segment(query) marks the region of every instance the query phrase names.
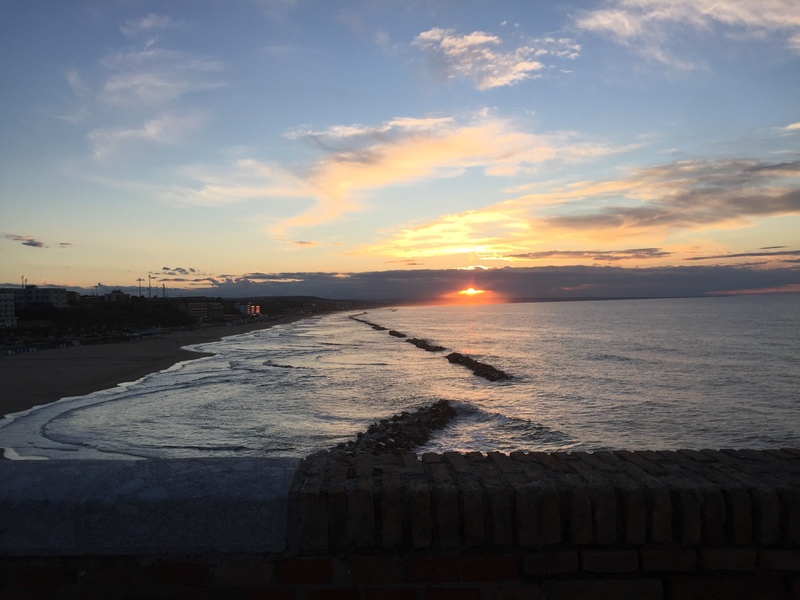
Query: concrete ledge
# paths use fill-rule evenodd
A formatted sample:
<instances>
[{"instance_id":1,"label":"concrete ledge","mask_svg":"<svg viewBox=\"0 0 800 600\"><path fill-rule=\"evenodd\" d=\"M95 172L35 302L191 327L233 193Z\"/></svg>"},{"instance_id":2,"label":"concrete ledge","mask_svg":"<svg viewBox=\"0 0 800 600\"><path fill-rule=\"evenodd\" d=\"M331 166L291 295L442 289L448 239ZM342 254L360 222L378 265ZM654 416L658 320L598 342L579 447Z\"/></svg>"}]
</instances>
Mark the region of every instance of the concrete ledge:
<instances>
[{"instance_id":1,"label":"concrete ledge","mask_svg":"<svg viewBox=\"0 0 800 600\"><path fill-rule=\"evenodd\" d=\"M289 487L299 459L244 458L214 458L134 461L69 460L65 461L0 461L0 554L21 556L94 554L155 554L221 552L280 552L287 547L287 500Z\"/></svg>"}]
</instances>

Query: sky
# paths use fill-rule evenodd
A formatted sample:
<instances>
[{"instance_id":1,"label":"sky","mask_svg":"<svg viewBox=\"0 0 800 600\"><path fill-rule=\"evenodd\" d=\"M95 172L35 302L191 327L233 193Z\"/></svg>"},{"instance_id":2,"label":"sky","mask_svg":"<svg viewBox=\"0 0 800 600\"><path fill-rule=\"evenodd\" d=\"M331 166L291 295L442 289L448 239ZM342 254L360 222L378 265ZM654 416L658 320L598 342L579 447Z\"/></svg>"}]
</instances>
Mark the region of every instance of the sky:
<instances>
[{"instance_id":1,"label":"sky","mask_svg":"<svg viewBox=\"0 0 800 600\"><path fill-rule=\"evenodd\" d=\"M353 0L213 0L6 0L0 14L0 285L56 285L97 293L150 285L176 295L316 295L345 298L451 297L467 286L486 291L484 298L638 296L800 290L800 4L795 0L492 0Z\"/></svg>"}]
</instances>

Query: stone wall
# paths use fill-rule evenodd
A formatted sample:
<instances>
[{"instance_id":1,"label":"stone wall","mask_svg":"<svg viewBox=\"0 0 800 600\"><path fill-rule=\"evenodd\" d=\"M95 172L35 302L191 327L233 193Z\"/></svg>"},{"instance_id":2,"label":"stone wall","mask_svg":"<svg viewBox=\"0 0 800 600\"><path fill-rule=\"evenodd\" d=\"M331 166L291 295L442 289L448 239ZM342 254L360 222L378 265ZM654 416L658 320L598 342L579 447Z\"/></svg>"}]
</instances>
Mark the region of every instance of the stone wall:
<instances>
[{"instance_id":1,"label":"stone wall","mask_svg":"<svg viewBox=\"0 0 800 600\"><path fill-rule=\"evenodd\" d=\"M0 598L235 598L435 600L457 599L652 599L717 598L800 599L800 450L719 451L555 453L383 455L330 453L299 461L284 459L192 459L171 461L70 461L0 462Z\"/></svg>"}]
</instances>

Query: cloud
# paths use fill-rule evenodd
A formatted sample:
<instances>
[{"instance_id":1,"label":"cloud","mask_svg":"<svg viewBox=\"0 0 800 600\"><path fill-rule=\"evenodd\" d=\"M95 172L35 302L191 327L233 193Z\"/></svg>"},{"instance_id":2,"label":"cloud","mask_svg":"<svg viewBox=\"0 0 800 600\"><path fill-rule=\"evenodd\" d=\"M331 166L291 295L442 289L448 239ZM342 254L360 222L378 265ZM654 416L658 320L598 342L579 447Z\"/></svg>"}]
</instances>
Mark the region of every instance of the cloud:
<instances>
[{"instance_id":1,"label":"cloud","mask_svg":"<svg viewBox=\"0 0 800 600\"><path fill-rule=\"evenodd\" d=\"M463 35L458 35L451 29L433 28L418 35L412 43L431 56L448 79L465 78L472 80L478 89L482 90L509 85L530 78L533 72L543 69L543 64L533 58L535 52L533 48L523 46L507 53L493 50L502 43L499 37L477 31Z\"/></svg>"},{"instance_id":2,"label":"cloud","mask_svg":"<svg viewBox=\"0 0 800 600\"><path fill-rule=\"evenodd\" d=\"M621 44L632 46L650 58L678 68L690 68L695 66L678 58L666 49L669 43L678 40L682 32L694 32L700 34L712 34L720 30L733 37L762 39L772 37L778 39L793 52L800 52L800 5L794 0L771 0L767 1L739 0L609 0L603 9L581 12L575 22L578 28L604 35Z\"/></svg>"},{"instance_id":3,"label":"cloud","mask_svg":"<svg viewBox=\"0 0 800 600\"><path fill-rule=\"evenodd\" d=\"M224 65L218 61L202 58L186 52L148 46L141 50L114 53L104 58L100 63L111 73L103 85L99 97L105 103L118 106L141 109L143 104L147 107L162 107L170 104L188 94L217 88L224 85L218 74L224 70Z\"/></svg>"},{"instance_id":4,"label":"cloud","mask_svg":"<svg viewBox=\"0 0 800 600\"><path fill-rule=\"evenodd\" d=\"M479 31L466 34L458 34L452 29L433 28L417 35L412 44L426 54L447 79L463 78L472 81L479 91L511 85L537 76L546 67L540 60L547 54L561 58L575 59L579 54L580 46L566 38L541 38L516 47L507 52L502 50L503 40L498 36Z\"/></svg>"},{"instance_id":5,"label":"cloud","mask_svg":"<svg viewBox=\"0 0 800 600\"><path fill-rule=\"evenodd\" d=\"M671 255L674 253L657 248L636 248L638 249L598 251L562 251L556 250L531 252L520 254L509 255L504 258L533 260L554 259L589 259L598 262L610 262L634 259L638 260L663 258Z\"/></svg>"},{"instance_id":6,"label":"cloud","mask_svg":"<svg viewBox=\"0 0 800 600\"><path fill-rule=\"evenodd\" d=\"M782 128L783 131L788 132L800 132L800 122L796 122L796 123L791 124Z\"/></svg>"},{"instance_id":7,"label":"cloud","mask_svg":"<svg viewBox=\"0 0 800 600\"><path fill-rule=\"evenodd\" d=\"M40 248L46 248L47 246L45 243L31 236L11 234L5 233L1 236L7 239L19 242L23 245L31 247Z\"/></svg>"},{"instance_id":8,"label":"cloud","mask_svg":"<svg viewBox=\"0 0 800 600\"><path fill-rule=\"evenodd\" d=\"M386 239L371 246L358 249L358 253L409 258L470 254L489 259L524 255L535 256L543 240L568 242L578 251L588 244L618 245L621 238L640 239L649 243L677 231L709 230L745 226L760 218L800 214L800 162L770 163L755 159L737 159L701 160L684 160L632 170L622 178L604 181L583 181L507 200L481 209L446 215L425 223L416 223L385 233Z\"/></svg>"},{"instance_id":9,"label":"cloud","mask_svg":"<svg viewBox=\"0 0 800 600\"><path fill-rule=\"evenodd\" d=\"M788 250L784 251L773 251L751 252L734 253L714 255L691 257L685 258L684 260L694 261L738 258L765 257L779 257L800 256L800 250Z\"/></svg>"},{"instance_id":10,"label":"cloud","mask_svg":"<svg viewBox=\"0 0 800 600\"><path fill-rule=\"evenodd\" d=\"M264 163L251 159L240 161L226 173L211 175L205 166L191 169L201 187L181 192L185 202L209 204L248 200L257 198L304 197L312 199L314 204L298 215L282 222L274 231L314 226L334 220L346 213L361 210L366 195L377 190L429 180L460 176L468 169L480 169L488 176L511 176L534 171L547 162L576 163L629 149L586 140L571 131L537 134L520 131L509 121L480 115L464 121L448 117L422 118L398 118L373 126L359 124L334 126L326 130L293 130L286 134L289 139L305 141L322 151L322 156L302 170Z\"/></svg>"},{"instance_id":11,"label":"cloud","mask_svg":"<svg viewBox=\"0 0 800 600\"><path fill-rule=\"evenodd\" d=\"M152 13L135 21L129 20L119 29L128 37L134 37L143 33L149 33L156 30L173 29L181 27L181 24L167 16L159 15Z\"/></svg>"},{"instance_id":12,"label":"cloud","mask_svg":"<svg viewBox=\"0 0 800 600\"><path fill-rule=\"evenodd\" d=\"M114 154L123 146L135 142L143 142L160 144L164 145L176 143L187 132L198 129L205 121L204 117L197 113L192 113L182 115L168 114L148 121L138 128L101 128L90 131L88 135L95 157L102 159Z\"/></svg>"},{"instance_id":13,"label":"cloud","mask_svg":"<svg viewBox=\"0 0 800 600\"><path fill-rule=\"evenodd\" d=\"M177 275L185 276L199 274L198 270L194 268L189 268L177 267L171 268L166 266L161 268L161 273L165 275L174 276L179 276Z\"/></svg>"},{"instance_id":14,"label":"cloud","mask_svg":"<svg viewBox=\"0 0 800 600\"><path fill-rule=\"evenodd\" d=\"M577 208L545 219L552 226L565 229L577 229L596 228L632 231L700 228L728 225L741 225L753 218L800 213L800 161L785 163L765 163L754 159L724 160L698 160L681 161L636 170L629 179L599 186L593 185L580 186L574 190L577 199L607 200L602 208Z\"/></svg>"}]
</instances>

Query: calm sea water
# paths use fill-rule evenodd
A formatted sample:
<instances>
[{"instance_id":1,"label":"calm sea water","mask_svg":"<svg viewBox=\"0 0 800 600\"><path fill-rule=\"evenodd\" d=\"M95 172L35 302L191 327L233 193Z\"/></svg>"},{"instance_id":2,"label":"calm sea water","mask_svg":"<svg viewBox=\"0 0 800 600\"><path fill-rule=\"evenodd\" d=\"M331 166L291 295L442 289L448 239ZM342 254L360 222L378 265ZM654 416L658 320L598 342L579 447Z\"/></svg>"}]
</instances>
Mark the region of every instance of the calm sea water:
<instances>
[{"instance_id":1,"label":"calm sea water","mask_svg":"<svg viewBox=\"0 0 800 600\"><path fill-rule=\"evenodd\" d=\"M787 295L696 299L518 304L447 307L406 307L373 310L359 317L471 356L514 375L512 381L491 383L444 359L444 353L432 354L341 314L323 316L194 347L217 355L180 364L127 385L81 397L68 399L0 421L0 444L21 457L76 458L223 456L232 455L301 456L352 438L375 420L442 399L454 401L459 416L419 451L470 450L559 450L800 447L800 297Z\"/></svg>"}]
</instances>

